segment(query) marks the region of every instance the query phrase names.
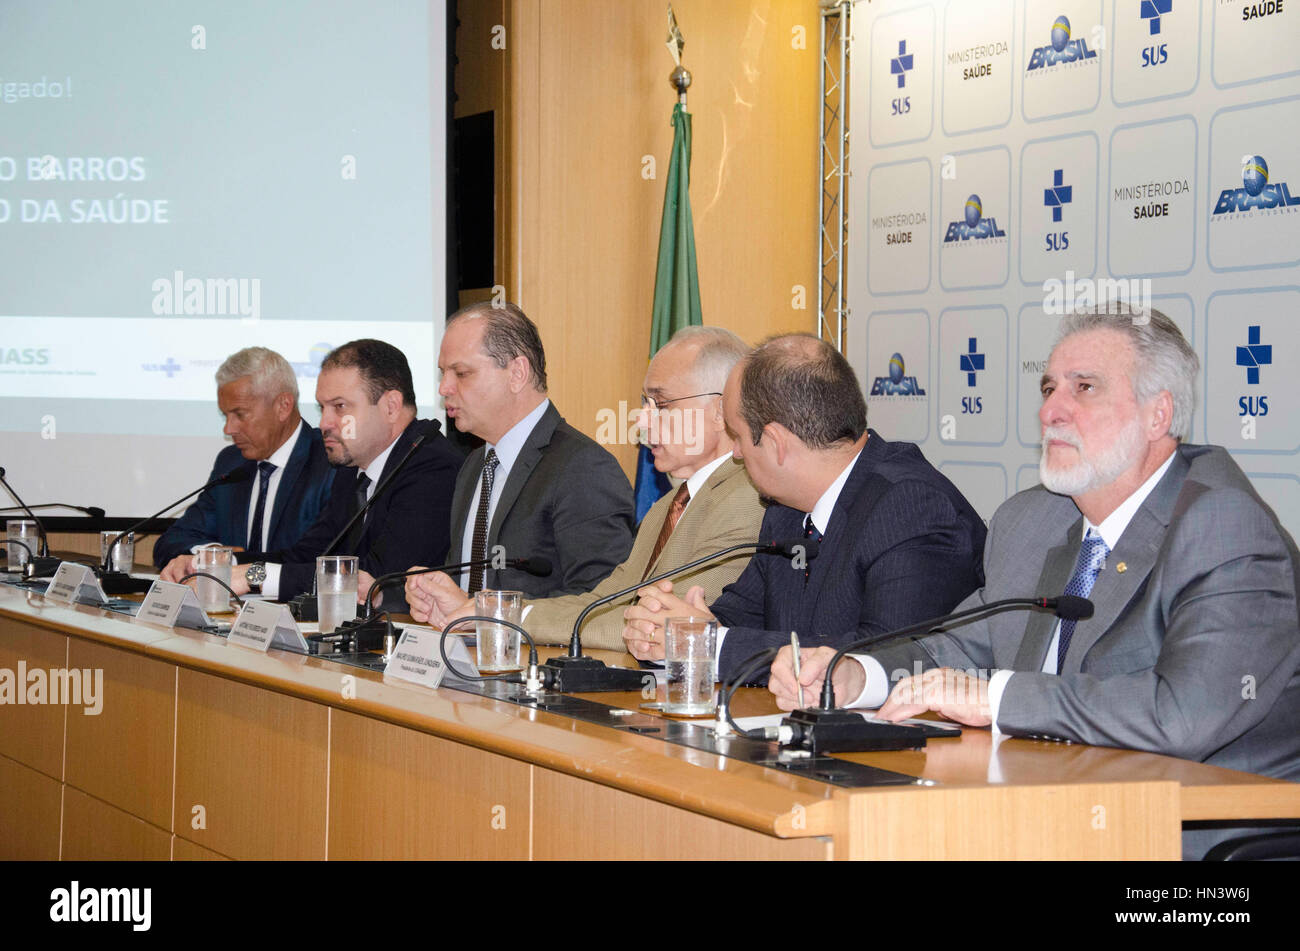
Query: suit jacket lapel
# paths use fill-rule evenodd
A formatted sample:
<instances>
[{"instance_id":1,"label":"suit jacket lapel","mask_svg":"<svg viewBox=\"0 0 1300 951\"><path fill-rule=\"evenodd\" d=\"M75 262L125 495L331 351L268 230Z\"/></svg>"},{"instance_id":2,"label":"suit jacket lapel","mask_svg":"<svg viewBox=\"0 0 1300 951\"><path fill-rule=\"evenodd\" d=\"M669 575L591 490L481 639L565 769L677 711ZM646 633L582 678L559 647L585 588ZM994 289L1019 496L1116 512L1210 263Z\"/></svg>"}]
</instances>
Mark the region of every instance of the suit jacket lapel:
<instances>
[{"instance_id":1,"label":"suit jacket lapel","mask_svg":"<svg viewBox=\"0 0 1300 951\"><path fill-rule=\"evenodd\" d=\"M1049 550L1034 591L1035 596L1051 597L1063 591L1074 570L1082 536L1083 520L1081 516L1071 528L1064 543ZM1030 614L1020 646L1013 664L1013 670L1040 672L1058 620L1054 614L1044 611L1036 611Z\"/></svg>"},{"instance_id":2,"label":"suit jacket lapel","mask_svg":"<svg viewBox=\"0 0 1300 951\"><path fill-rule=\"evenodd\" d=\"M846 532L856 530L849 522L848 510L854 505L874 470L876 456L884 449L885 441L870 429L870 435L837 498L820 545L819 559L823 559L820 566L813 560L806 584L803 577L798 578L798 584L803 590L802 600L804 616L811 622L820 600L819 592L836 567L843 567L835 562L843 560L841 556L852 549L852 545L842 546L841 540ZM802 534L804 522L800 521L795 533ZM801 573L787 565L794 575Z\"/></svg>"},{"instance_id":3,"label":"suit jacket lapel","mask_svg":"<svg viewBox=\"0 0 1300 951\"><path fill-rule=\"evenodd\" d=\"M266 536L268 541L274 537L280 521L289 506L294 487L305 466L311 447L311 441L306 421L300 421L298 439L278 483L273 510L270 514L270 521Z\"/></svg>"},{"instance_id":4,"label":"suit jacket lapel","mask_svg":"<svg viewBox=\"0 0 1300 951\"><path fill-rule=\"evenodd\" d=\"M697 527L710 519L713 509L713 500L729 480L737 476L745 478L743 466L727 459L714 471L700 488L698 495L691 500L656 561L644 573L646 577L657 572L661 564L666 569L674 566L681 560L680 551L691 548L681 541ZM638 533L638 539L644 536L649 540L648 556L672 507L670 501L662 510L662 518L657 514L652 522L648 512L646 519Z\"/></svg>"},{"instance_id":5,"label":"suit jacket lapel","mask_svg":"<svg viewBox=\"0 0 1300 951\"><path fill-rule=\"evenodd\" d=\"M507 480L497 501L488 535L489 546L497 543L501 527L511 508L517 500L533 470L541 460L544 450L562 419L552 403L528 436L518 456L511 467Z\"/></svg>"},{"instance_id":6,"label":"suit jacket lapel","mask_svg":"<svg viewBox=\"0 0 1300 951\"><path fill-rule=\"evenodd\" d=\"M1189 465L1179 453L1166 473L1135 514L1107 559L1089 596L1096 608L1093 618L1078 623L1061 670L1078 672L1089 649L1110 629L1146 580L1154 565L1177 498Z\"/></svg>"}]
</instances>

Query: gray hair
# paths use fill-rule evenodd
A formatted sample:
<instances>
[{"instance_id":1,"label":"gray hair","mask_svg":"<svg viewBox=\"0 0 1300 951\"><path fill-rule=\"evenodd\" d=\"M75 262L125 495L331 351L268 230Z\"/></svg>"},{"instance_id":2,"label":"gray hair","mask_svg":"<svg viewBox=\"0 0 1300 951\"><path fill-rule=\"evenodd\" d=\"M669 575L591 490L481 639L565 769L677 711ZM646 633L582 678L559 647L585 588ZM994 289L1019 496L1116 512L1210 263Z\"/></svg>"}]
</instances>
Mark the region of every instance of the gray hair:
<instances>
[{"instance_id":1,"label":"gray hair","mask_svg":"<svg viewBox=\"0 0 1300 951\"><path fill-rule=\"evenodd\" d=\"M1118 331L1128 338L1134 350L1135 362L1133 377L1130 382L1135 397L1140 404L1151 400L1162 391L1169 391L1173 406L1169 433L1181 442L1190 436L1193 413L1195 408L1195 381L1200 368L1199 358L1174 322L1161 312L1151 309L1149 319L1142 319L1126 314L1109 314L1100 310L1067 315L1062 321L1057 344L1073 334L1102 329Z\"/></svg>"},{"instance_id":2,"label":"gray hair","mask_svg":"<svg viewBox=\"0 0 1300 951\"><path fill-rule=\"evenodd\" d=\"M750 352L751 348L737 335L731 331L721 327L697 325L680 328L665 346L681 344L695 345L697 349L691 371L695 384L704 392L721 392L734 366Z\"/></svg>"},{"instance_id":3,"label":"gray hair","mask_svg":"<svg viewBox=\"0 0 1300 951\"><path fill-rule=\"evenodd\" d=\"M218 388L243 377L251 377L254 391L261 396L273 397L282 392L289 392L297 403L299 396L296 375L287 360L275 351L262 347L249 347L232 354L220 365L215 375Z\"/></svg>"}]
</instances>

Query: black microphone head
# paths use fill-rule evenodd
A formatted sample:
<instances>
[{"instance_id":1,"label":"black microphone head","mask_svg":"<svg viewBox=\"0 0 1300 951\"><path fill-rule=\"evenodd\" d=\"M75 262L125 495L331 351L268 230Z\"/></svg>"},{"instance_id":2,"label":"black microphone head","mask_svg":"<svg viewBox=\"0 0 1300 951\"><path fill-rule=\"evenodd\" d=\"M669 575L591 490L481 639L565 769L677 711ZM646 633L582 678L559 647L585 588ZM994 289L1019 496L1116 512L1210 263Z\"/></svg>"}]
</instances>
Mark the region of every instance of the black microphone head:
<instances>
[{"instance_id":1,"label":"black microphone head","mask_svg":"<svg viewBox=\"0 0 1300 951\"><path fill-rule=\"evenodd\" d=\"M760 549L760 553L776 554L788 558L793 558L801 555L807 559L815 558L819 549L819 540L811 537L798 536L768 543L765 548Z\"/></svg>"},{"instance_id":2,"label":"black microphone head","mask_svg":"<svg viewBox=\"0 0 1300 951\"><path fill-rule=\"evenodd\" d=\"M544 577L549 576L553 570L551 561L543 557L534 556L529 558L520 559L516 560L515 567L525 572L535 576Z\"/></svg>"},{"instance_id":3,"label":"black microphone head","mask_svg":"<svg viewBox=\"0 0 1300 951\"><path fill-rule=\"evenodd\" d=\"M251 478L254 466L244 465L232 470L217 480L216 484L223 485L239 483L247 481Z\"/></svg>"},{"instance_id":4,"label":"black microphone head","mask_svg":"<svg viewBox=\"0 0 1300 951\"><path fill-rule=\"evenodd\" d=\"M1066 620L1084 620L1092 617L1094 613L1094 604L1086 598L1064 594L1055 599L1056 603L1055 613L1059 617Z\"/></svg>"},{"instance_id":5,"label":"black microphone head","mask_svg":"<svg viewBox=\"0 0 1300 951\"><path fill-rule=\"evenodd\" d=\"M91 518L102 519L106 517L106 512L103 508L93 506L87 507L86 512Z\"/></svg>"}]
</instances>

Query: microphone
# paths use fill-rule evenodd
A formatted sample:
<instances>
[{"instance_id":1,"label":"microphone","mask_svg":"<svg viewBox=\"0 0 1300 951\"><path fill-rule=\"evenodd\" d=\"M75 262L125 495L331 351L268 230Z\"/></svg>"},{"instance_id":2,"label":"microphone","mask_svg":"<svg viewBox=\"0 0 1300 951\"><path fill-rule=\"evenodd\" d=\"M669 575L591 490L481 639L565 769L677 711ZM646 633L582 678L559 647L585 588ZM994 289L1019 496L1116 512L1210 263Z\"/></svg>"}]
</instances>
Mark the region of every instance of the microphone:
<instances>
[{"instance_id":1,"label":"microphone","mask_svg":"<svg viewBox=\"0 0 1300 951\"><path fill-rule=\"evenodd\" d=\"M427 437L426 432L415 437L410 447L394 469L380 480L366 504L359 508L335 537L319 555L324 556L333 554L336 546L346 537L358 520L362 518L378 500L393 480L404 468ZM312 592L298 595L288 602L293 617L300 622L310 622L318 620L318 603L316 589L316 580L313 572Z\"/></svg>"},{"instance_id":2,"label":"microphone","mask_svg":"<svg viewBox=\"0 0 1300 951\"><path fill-rule=\"evenodd\" d=\"M545 686L561 692L599 692L640 690L645 672L638 669L611 667L594 658L583 656L579 631L587 617L594 609L627 596L646 586L682 573L700 565L740 551L751 550L756 554L767 554L790 558L802 555L810 559L816 556L819 547L816 539L797 537L780 541L743 543L715 552L646 579L637 584L593 601L575 619L567 655L551 658L541 669Z\"/></svg>"},{"instance_id":3,"label":"microphone","mask_svg":"<svg viewBox=\"0 0 1300 951\"><path fill-rule=\"evenodd\" d=\"M152 515L138 521L117 535L109 546L102 563L96 571L105 594L116 595L146 592L152 583L146 580L132 578L128 573L109 570L114 550L122 538L190 498L214 487L244 482L250 479L253 467L245 463L183 496Z\"/></svg>"},{"instance_id":4,"label":"microphone","mask_svg":"<svg viewBox=\"0 0 1300 951\"><path fill-rule=\"evenodd\" d=\"M93 506L87 507L80 506L69 503L41 503L34 506L30 506L31 510L54 508L64 508L78 511L92 518L101 519L105 518L107 512L102 508ZM24 507L17 506L0 508L0 512L25 511Z\"/></svg>"},{"instance_id":5,"label":"microphone","mask_svg":"<svg viewBox=\"0 0 1300 951\"><path fill-rule=\"evenodd\" d=\"M49 556L48 538L43 523L18 495L5 479L6 470L0 466L0 482L28 516L36 523L41 542L41 556L32 555L23 567L23 578L39 578L53 575L57 570L60 560Z\"/></svg>"},{"instance_id":6,"label":"microphone","mask_svg":"<svg viewBox=\"0 0 1300 951\"><path fill-rule=\"evenodd\" d=\"M390 573L375 579L366 593L367 613L365 618L357 618L344 622L334 631L309 636L308 640L332 645L335 652L352 653L374 650L384 644L386 636L400 636L401 628L395 628L387 612L376 613L372 596L380 589L406 577L440 571L457 571L477 567L491 567L493 559L487 558L478 560ZM509 559L503 567L518 569L537 576L549 576L553 570L551 562L543 557Z\"/></svg>"},{"instance_id":7,"label":"microphone","mask_svg":"<svg viewBox=\"0 0 1300 951\"><path fill-rule=\"evenodd\" d=\"M982 619L996 614L1026 610L1048 610L1061 619L1082 620L1093 617L1094 605L1089 599L1068 595L1054 598L1015 598L996 601L907 626L879 637L863 638L840 647L827 667L819 706L794 711L782 721L782 746L807 750L815 754L835 752L861 752L918 748L925 745L926 739L923 730L899 724L868 721L857 712L834 708L833 672L846 654L858 648L877 647L886 642L906 637L916 638L941 631L951 622L972 618Z\"/></svg>"}]
</instances>

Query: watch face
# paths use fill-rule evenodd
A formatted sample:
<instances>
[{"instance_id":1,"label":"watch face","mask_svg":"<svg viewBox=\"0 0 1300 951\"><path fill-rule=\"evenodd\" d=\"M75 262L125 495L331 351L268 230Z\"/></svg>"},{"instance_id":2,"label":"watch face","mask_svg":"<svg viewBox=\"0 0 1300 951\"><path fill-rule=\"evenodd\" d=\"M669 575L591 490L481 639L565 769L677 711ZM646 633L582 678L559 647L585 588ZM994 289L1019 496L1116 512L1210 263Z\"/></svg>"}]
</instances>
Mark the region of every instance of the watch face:
<instances>
[{"instance_id":1,"label":"watch face","mask_svg":"<svg viewBox=\"0 0 1300 951\"><path fill-rule=\"evenodd\" d=\"M259 585L263 583L266 577L266 572L265 565L261 563L255 563L248 568L246 575L246 580L251 584Z\"/></svg>"}]
</instances>

